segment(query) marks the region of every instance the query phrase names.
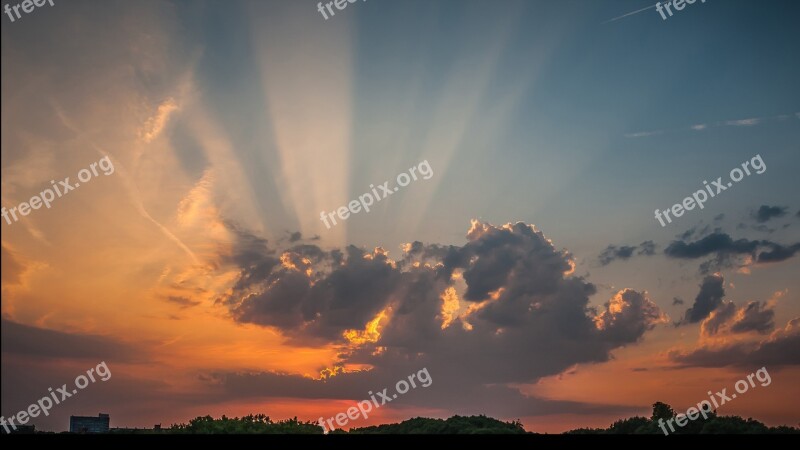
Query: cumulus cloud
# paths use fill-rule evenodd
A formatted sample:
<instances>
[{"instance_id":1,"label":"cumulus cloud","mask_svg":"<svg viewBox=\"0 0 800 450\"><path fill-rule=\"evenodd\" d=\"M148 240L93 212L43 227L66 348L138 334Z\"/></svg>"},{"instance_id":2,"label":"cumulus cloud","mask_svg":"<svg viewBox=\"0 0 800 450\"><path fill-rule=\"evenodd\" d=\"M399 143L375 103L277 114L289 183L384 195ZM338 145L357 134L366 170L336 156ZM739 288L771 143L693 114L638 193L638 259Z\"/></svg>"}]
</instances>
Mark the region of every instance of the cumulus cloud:
<instances>
[{"instance_id":1,"label":"cumulus cloud","mask_svg":"<svg viewBox=\"0 0 800 450\"><path fill-rule=\"evenodd\" d=\"M766 334L773 330L775 326L773 319L775 314L773 306L764 302L752 301L738 309L733 302L725 301L704 320L701 326L701 331L704 336L711 336L719 334L740 334L754 332L761 334Z\"/></svg>"},{"instance_id":2,"label":"cumulus cloud","mask_svg":"<svg viewBox=\"0 0 800 450\"><path fill-rule=\"evenodd\" d=\"M646 331L653 328L657 323L664 323L668 321L666 316L645 294L630 289L626 289L617 293L610 301L605 304L605 310L597 317L596 321L598 328L604 331L613 339L622 344L634 342L643 336Z\"/></svg>"},{"instance_id":3,"label":"cumulus cloud","mask_svg":"<svg viewBox=\"0 0 800 450\"><path fill-rule=\"evenodd\" d=\"M535 400L526 399L508 384L529 382L564 371L576 364L608 361L613 349L639 342L647 331L667 318L645 293L629 289L620 290L601 308L590 307L590 297L596 293L595 286L581 277L572 275L575 266L569 253L555 248L542 232L524 223L495 226L475 221L467 233L467 242L459 247L415 242L404 245L402 253L394 260L385 249L364 250L351 246L344 249L325 250L313 245L295 246L281 252L270 251L261 241L254 246L240 245L229 260L240 262L240 274L233 289L218 301L228 307L235 321L272 327L287 337L289 344L331 343L341 348L339 365L346 367L370 367L375 380L395 380L398 374L427 367L433 376L446 381L435 385L437 393L425 396L429 406L452 407L452 398L465 398L464 408L477 407L477 400L497 395L531 413ZM352 376L346 372L334 378Z\"/></svg>"},{"instance_id":4,"label":"cumulus cloud","mask_svg":"<svg viewBox=\"0 0 800 450\"><path fill-rule=\"evenodd\" d=\"M292 247L277 257L265 254L260 261L245 267L231 294L221 301L231 307L231 311L237 321L276 327L288 335L300 339L342 340L344 331L362 328L385 307L404 276L380 249L371 254L350 245L343 251L325 252L313 245ZM328 266L327 270L320 272L320 267Z\"/></svg>"},{"instance_id":5,"label":"cumulus cloud","mask_svg":"<svg viewBox=\"0 0 800 450\"><path fill-rule=\"evenodd\" d=\"M751 332L765 334L773 330L775 325L773 321L775 314L774 308L777 299L783 296L786 292L777 292L768 302L751 301L741 308L737 308L734 302L725 300L724 277L718 273L704 278L700 286L700 290L692 306L686 311L684 319L681 323L685 324L701 322L701 335L708 337L719 335L743 334Z\"/></svg>"}]
</instances>

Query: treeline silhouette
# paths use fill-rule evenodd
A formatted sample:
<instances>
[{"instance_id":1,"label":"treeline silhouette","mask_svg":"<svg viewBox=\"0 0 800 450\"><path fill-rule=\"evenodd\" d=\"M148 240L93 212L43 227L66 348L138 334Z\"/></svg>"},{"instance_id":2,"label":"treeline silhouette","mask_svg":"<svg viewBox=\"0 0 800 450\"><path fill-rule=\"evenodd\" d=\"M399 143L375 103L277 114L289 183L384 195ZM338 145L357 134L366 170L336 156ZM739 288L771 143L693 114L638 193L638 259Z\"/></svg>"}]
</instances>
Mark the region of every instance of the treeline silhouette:
<instances>
[{"instance_id":1,"label":"treeline silhouette","mask_svg":"<svg viewBox=\"0 0 800 450\"><path fill-rule=\"evenodd\" d=\"M520 421L504 422L484 416L473 416L469 417L455 416L448 419L415 418L395 424L388 424L352 429L348 431L337 429L330 434L522 434L526 433ZM209 416L195 418L184 424L173 425L169 428L162 430L162 433L173 434L323 434L323 430L318 423L313 421L303 422L296 418L274 422L267 415L259 414L236 418L223 417L217 420Z\"/></svg>"},{"instance_id":2,"label":"treeline silhouette","mask_svg":"<svg viewBox=\"0 0 800 450\"><path fill-rule=\"evenodd\" d=\"M640 417L635 417L616 421L607 428L583 428L569 431L564 434L664 434L660 425L664 426L669 434L800 434L800 429L785 426L771 427L751 418L745 419L738 416L718 416L715 411L707 413L707 418L700 416L694 420L690 420L682 427L673 424L674 432L664 423L677 415L670 405L657 401L653 406L653 412L650 418Z\"/></svg>"},{"instance_id":3,"label":"treeline silhouette","mask_svg":"<svg viewBox=\"0 0 800 450\"><path fill-rule=\"evenodd\" d=\"M398 423L356 428L347 431L336 429L330 434L537 434L525 430L520 420L505 422L482 415L478 416L454 416L447 419L415 418ZM209 416L193 418L188 424L177 424L159 431L166 434L322 434L323 430L317 422L310 421L306 422L300 421L296 418L278 421L271 420L269 416L259 414L236 418L223 417L217 420ZM744 419L738 416L719 416L714 412L709 412L706 418L700 417L695 420L691 420L683 427L674 426L675 431L668 434L800 434L800 429L786 426L769 427L752 418ZM650 418L639 416L616 421L607 428L582 428L569 431L563 434L664 434L659 424L659 419L666 421L675 417L676 413L669 405L657 401L653 406L653 412ZM144 433L154 430L136 430Z\"/></svg>"},{"instance_id":4,"label":"treeline silhouette","mask_svg":"<svg viewBox=\"0 0 800 450\"><path fill-rule=\"evenodd\" d=\"M352 429L346 434L523 434L527 433L520 421L505 422L481 415L468 417L456 416L446 419L415 418L396 424L389 424ZM335 430L331 434L347 433L341 430Z\"/></svg>"}]
</instances>

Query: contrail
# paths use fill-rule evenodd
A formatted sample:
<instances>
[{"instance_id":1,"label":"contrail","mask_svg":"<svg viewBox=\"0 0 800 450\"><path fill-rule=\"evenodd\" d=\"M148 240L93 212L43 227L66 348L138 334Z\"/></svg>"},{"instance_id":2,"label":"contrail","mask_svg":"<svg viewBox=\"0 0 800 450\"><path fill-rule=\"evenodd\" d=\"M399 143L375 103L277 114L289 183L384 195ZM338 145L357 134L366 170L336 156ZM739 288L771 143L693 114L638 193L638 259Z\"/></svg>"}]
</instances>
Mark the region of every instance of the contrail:
<instances>
[{"instance_id":1,"label":"contrail","mask_svg":"<svg viewBox=\"0 0 800 450\"><path fill-rule=\"evenodd\" d=\"M638 13L651 9L657 6L658 2L648 7L643 8L639 10L625 14L621 16L614 18L602 23L603 24L609 23Z\"/></svg>"}]
</instances>

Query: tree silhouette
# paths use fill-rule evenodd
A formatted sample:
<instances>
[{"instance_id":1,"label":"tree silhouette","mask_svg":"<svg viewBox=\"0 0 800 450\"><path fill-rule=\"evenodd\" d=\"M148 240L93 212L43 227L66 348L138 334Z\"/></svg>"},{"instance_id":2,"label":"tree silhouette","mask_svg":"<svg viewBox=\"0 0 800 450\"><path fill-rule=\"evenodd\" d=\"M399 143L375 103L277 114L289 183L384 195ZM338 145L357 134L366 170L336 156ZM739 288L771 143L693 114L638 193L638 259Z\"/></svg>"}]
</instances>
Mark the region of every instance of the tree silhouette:
<instances>
[{"instance_id":1,"label":"tree silhouette","mask_svg":"<svg viewBox=\"0 0 800 450\"><path fill-rule=\"evenodd\" d=\"M653 411L651 418L652 421L656 422L660 419L667 420L674 417L676 415L673 409L667 404L661 402L657 402L652 405Z\"/></svg>"}]
</instances>

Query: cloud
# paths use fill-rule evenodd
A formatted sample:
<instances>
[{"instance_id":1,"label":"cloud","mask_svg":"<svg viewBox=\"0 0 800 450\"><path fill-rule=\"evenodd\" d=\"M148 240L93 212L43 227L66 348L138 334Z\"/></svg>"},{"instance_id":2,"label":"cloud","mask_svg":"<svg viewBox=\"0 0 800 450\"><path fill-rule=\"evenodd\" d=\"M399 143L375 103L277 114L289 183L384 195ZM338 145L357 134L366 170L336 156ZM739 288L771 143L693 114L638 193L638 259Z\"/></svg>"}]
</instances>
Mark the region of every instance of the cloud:
<instances>
[{"instance_id":1,"label":"cloud","mask_svg":"<svg viewBox=\"0 0 800 450\"><path fill-rule=\"evenodd\" d=\"M621 246L619 247L610 245L599 255L598 259L603 266L607 265L616 260L627 260L635 254L640 255L645 255L649 256L655 254L656 246L653 241L646 241L636 246Z\"/></svg>"},{"instance_id":2,"label":"cloud","mask_svg":"<svg viewBox=\"0 0 800 450\"><path fill-rule=\"evenodd\" d=\"M750 227L752 229L756 231L762 232L770 234L771 234L778 230L774 228L771 228L763 224L759 225L754 225ZM745 227L742 227L742 229L746 229L746 225Z\"/></svg>"},{"instance_id":3,"label":"cloud","mask_svg":"<svg viewBox=\"0 0 800 450\"><path fill-rule=\"evenodd\" d=\"M789 246L784 246L777 244L771 244L771 250L759 253L757 261L760 263L767 263L780 262L788 259L794 256L800 248L800 243Z\"/></svg>"},{"instance_id":4,"label":"cloud","mask_svg":"<svg viewBox=\"0 0 800 450\"><path fill-rule=\"evenodd\" d=\"M686 234L679 240L674 241L668 245L664 252L666 256L679 259L696 259L710 256L714 257L698 266L701 274L708 274L721 269L737 266L741 268L745 268L752 263L756 251L763 241L751 241L744 239L734 241L730 236L715 229L714 232L694 242L687 242L690 236Z\"/></svg>"},{"instance_id":5,"label":"cloud","mask_svg":"<svg viewBox=\"0 0 800 450\"><path fill-rule=\"evenodd\" d=\"M343 333L349 330L360 329L385 307L404 275L389 261L385 254L380 251L371 254L352 246L348 247L344 253L337 251L325 252L312 244L290 248L277 258L266 254L255 264L243 268L243 274L237 281L232 293L221 300L228 305L237 321L276 327L292 336L336 341L343 339ZM330 265L329 273L319 273L320 265Z\"/></svg>"},{"instance_id":6,"label":"cloud","mask_svg":"<svg viewBox=\"0 0 800 450\"><path fill-rule=\"evenodd\" d=\"M679 259L697 259L709 256L714 257L700 265L700 272L705 274L719 269L737 266L742 270L747 270L748 265L755 264L782 262L794 256L800 248L800 243L788 246L765 240L753 240L741 239L735 240L729 235L718 230L716 230L711 234L693 242L688 242L684 239L672 241L666 248L664 252L666 256Z\"/></svg>"},{"instance_id":7,"label":"cloud","mask_svg":"<svg viewBox=\"0 0 800 450\"><path fill-rule=\"evenodd\" d=\"M22 283L22 277L27 268L4 243L0 247L0 284L4 287L10 285L18 285Z\"/></svg>"},{"instance_id":8,"label":"cloud","mask_svg":"<svg viewBox=\"0 0 800 450\"><path fill-rule=\"evenodd\" d=\"M0 246L0 292L2 296L2 304L3 314L9 317L14 315L18 305L18 292L23 291L27 291L30 287L30 276L39 268L44 267L44 264L26 259L20 255L4 242Z\"/></svg>"},{"instance_id":9,"label":"cloud","mask_svg":"<svg viewBox=\"0 0 800 450\"><path fill-rule=\"evenodd\" d=\"M207 400L208 395L174 393L175 380L173 375L150 380L138 378L128 370L130 365L122 365L108 359L88 359L71 363L62 361L42 367L41 362L23 356L8 358L4 355L2 367L2 405L4 413L8 410L12 413L28 409L29 405L48 394L48 388L56 389L64 383L71 383L77 375L85 374L88 369L94 368L103 360L113 376L104 382L99 377L84 390L68 399L68 404L54 407L47 416L40 414L28 424L35 425L37 431L57 431L66 429L71 415L96 415L99 411L111 412L112 423L130 425L132 421L139 427L153 426L151 421L140 417L165 418L165 411L178 414L172 417L194 417L196 405Z\"/></svg>"},{"instance_id":10,"label":"cloud","mask_svg":"<svg viewBox=\"0 0 800 450\"><path fill-rule=\"evenodd\" d=\"M724 122L726 126L754 126L759 124L764 119L758 118L749 118L747 119L733 120Z\"/></svg>"},{"instance_id":11,"label":"cloud","mask_svg":"<svg viewBox=\"0 0 800 450\"><path fill-rule=\"evenodd\" d=\"M645 131L626 134L624 136L627 138L635 138L648 137L663 134L663 130L656 130L654 131Z\"/></svg>"},{"instance_id":12,"label":"cloud","mask_svg":"<svg viewBox=\"0 0 800 450\"><path fill-rule=\"evenodd\" d=\"M684 323L697 323L709 316L717 308L722 305L722 300L725 295L724 284L724 277L720 274L715 274L705 277L700 286L700 291L696 297L692 307L688 308L685 314Z\"/></svg>"},{"instance_id":13,"label":"cloud","mask_svg":"<svg viewBox=\"0 0 800 450\"><path fill-rule=\"evenodd\" d=\"M720 273L705 277L701 284L699 292L692 307L687 309L683 323L696 323L701 321L701 335L708 337L720 334L741 334L751 332L763 334L770 332L774 327L774 307L776 300L786 293L778 291L768 302L751 301L743 307L737 309L736 305L730 301L725 301L724 278Z\"/></svg>"},{"instance_id":14,"label":"cloud","mask_svg":"<svg viewBox=\"0 0 800 450\"><path fill-rule=\"evenodd\" d=\"M776 120L784 120L791 116L781 115L770 117L761 117L722 121L696 124L689 126L687 130L698 131L703 131L711 127L750 127L759 125L765 122ZM625 134L625 138L638 138L647 137L680 131L685 131L687 128L682 128L678 130L665 130L645 131ZM628 14L619 17L605 22L606 23L649 9L655 6L656 5Z\"/></svg>"},{"instance_id":15,"label":"cloud","mask_svg":"<svg viewBox=\"0 0 800 450\"><path fill-rule=\"evenodd\" d=\"M464 378L448 379L440 372L427 367L432 382L426 389L420 385L403 395L391 400L391 405L414 406L439 410L444 404L448 413L465 415L480 414L504 417L557 414L632 414L636 409L624 406L541 399L521 394L518 389L498 385L488 386L479 386L462 382ZM236 372L215 372L204 377L210 391L222 391L216 394L225 399L255 399L280 397L284 398L348 400L369 398L369 392L380 392L385 388L393 389L397 381L405 375L417 372L422 368L418 367L405 373L378 368L369 371L341 372L337 376L322 380L290 374L267 372L246 373Z\"/></svg>"},{"instance_id":16,"label":"cloud","mask_svg":"<svg viewBox=\"0 0 800 450\"><path fill-rule=\"evenodd\" d=\"M715 253L720 254L751 254L760 246L760 241L750 241L743 239L734 241L729 235L717 231L707 236L706 236L695 242L673 241L665 250L665 254L670 257L684 259L694 259L704 257Z\"/></svg>"},{"instance_id":17,"label":"cloud","mask_svg":"<svg viewBox=\"0 0 800 450\"><path fill-rule=\"evenodd\" d=\"M656 245L655 245L653 241L646 241L640 244L640 249L638 254L650 256L655 254Z\"/></svg>"},{"instance_id":18,"label":"cloud","mask_svg":"<svg viewBox=\"0 0 800 450\"><path fill-rule=\"evenodd\" d=\"M669 352L669 358L683 367L758 367L763 366L774 367L792 365L800 365L800 321L800 317L791 320L784 329L775 331L767 338L759 342L738 342L721 346L703 346L687 352L676 350Z\"/></svg>"},{"instance_id":19,"label":"cloud","mask_svg":"<svg viewBox=\"0 0 800 450\"><path fill-rule=\"evenodd\" d=\"M757 211L752 213L752 217L759 223L763 223L767 222L773 218L777 218L784 217L787 213L789 207L782 207L774 206L762 205Z\"/></svg>"},{"instance_id":20,"label":"cloud","mask_svg":"<svg viewBox=\"0 0 800 450\"><path fill-rule=\"evenodd\" d=\"M56 359L131 360L137 356L138 352L128 345L104 336L63 332L25 325L2 318L1 336L2 353Z\"/></svg>"},{"instance_id":21,"label":"cloud","mask_svg":"<svg viewBox=\"0 0 800 450\"><path fill-rule=\"evenodd\" d=\"M729 301L723 301L717 308L710 312L701 325L701 333L705 336L710 336L718 334L721 328L727 324L732 319L736 313L736 308L734 303Z\"/></svg>"},{"instance_id":22,"label":"cloud","mask_svg":"<svg viewBox=\"0 0 800 450\"><path fill-rule=\"evenodd\" d=\"M599 315L596 320L599 329L603 330L616 341L622 344L626 343L635 342L643 336L646 331L652 329L656 324L668 322L667 316L644 294L630 289L626 289L617 293L605 306L606 310Z\"/></svg>"},{"instance_id":23,"label":"cloud","mask_svg":"<svg viewBox=\"0 0 800 450\"><path fill-rule=\"evenodd\" d=\"M626 260L630 258L634 253L637 247L631 246L627 246L617 247L610 244L598 257L602 265L608 265L613 261L617 259L621 259Z\"/></svg>"},{"instance_id":24,"label":"cloud","mask_svg":"<svg viewBox=\"0 0 800 450\"><path fill-rule=\"evenodd\" d=\"M763 334L769 333L775 328L774 319L775 313L774 308L765 302L752 301L743 307L737 309L733 302L724 302L705 319L701 325L701 332L703 336L713 336L719 334L742 334L752 332Z\"/></svg>"},{"instance_id":25,"label":"cloud","mask_svg":"<svg viewBox=\"0 0 800 450\"><path fill-rule=\"evenodd\" d=\"M182 308L187 308L200 305L202 303L199 301L193 300L186 297L180 296L167 296L166 299L167 301L178 305Z\"/></svg>"},{"instance_id":26,"label":"cloud","mask_svg":"<svg viewBox=\"0 0 800 450\"><path fill-rule=\"evenodd\" d=\"M167 125L172 114L179 109L175 100L171 98L168 98L159 105L154 116L148 119L140 131L140 136L144 143L149 144L159 136Z\"/></svg>"},{"instance_id":27,"label":"cloud","mask_svg":"<svg viewBox=\"0 0 800 450\"><path fill-rule=\"evenodd\" d=\"M764 334L774 329L774 324L773 320L775 314L774 309L770 307L765 303L755 301L751 301L744 307L739 310L731 328L732 333L746 333L752 331Z\"/></svg>"},{"instance_id":28,"label":"cloud","mask_svg":"<svg viewBox=\"0 0 800 450\"><path fill-rule=\"evenodd\" d=\"M245 392L253 392L252 383L269 382L277 396L290 383L300 395L336 395L362 396L365 390L395 382L399 375L427 367L436 382L414 404L463 412L477 412L493 403L499 410L539 414L546 409L566 411L566 403L551 403L523 396L512 384L526 383L563 372L576 364L609 361L613 349L639 342L649 330L667 318L645 293L623 288L601 307L591 308L589 298L597 292L593 284L572 274L575 265L569 252L556 249L540 230L523 223L499 226L473 221L465 245L449 246L416 242L404 245L398 259L392 259L384 249L365 250L350 246L344 249L324 250L309 244L271 253L259 242L246 259L238 255L248 247L241 244L230 260L242 262L240 276L231 292L218 301L229 308L234 321L271 327L285 336L289 345L332 344L339 349L338 367L370 367L369 375L344 371L329 380L327 388L314 384L308 394L300 394L311 381L274 375L240 376L225 375L222 382L234 389L236 385L249 384Z\"/></svg>"}]
</instances>

